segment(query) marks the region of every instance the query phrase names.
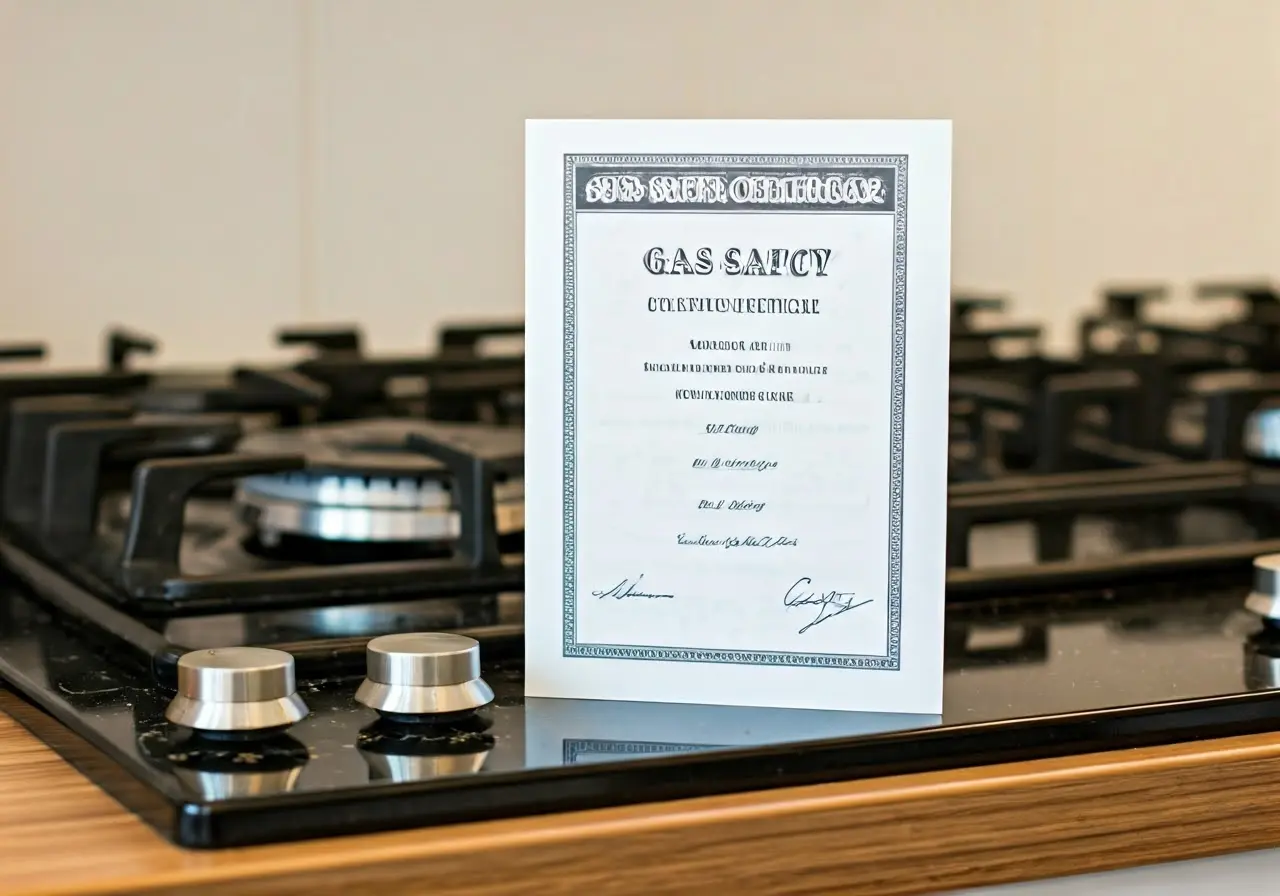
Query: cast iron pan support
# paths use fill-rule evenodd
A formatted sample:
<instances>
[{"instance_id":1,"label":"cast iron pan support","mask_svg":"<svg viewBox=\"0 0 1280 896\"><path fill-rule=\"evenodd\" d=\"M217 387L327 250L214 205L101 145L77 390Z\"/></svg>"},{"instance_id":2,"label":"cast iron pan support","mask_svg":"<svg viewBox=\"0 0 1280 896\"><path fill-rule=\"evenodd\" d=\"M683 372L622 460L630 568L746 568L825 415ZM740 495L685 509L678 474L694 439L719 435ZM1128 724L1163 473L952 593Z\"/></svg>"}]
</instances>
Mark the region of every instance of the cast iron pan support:
<instances>
[{"instance_id":1,"label":"cast iron pan support","mask_svg":"<svg viewBox=\"0 0 1280 896\"><path fill-rule=\"evenodd\" d=\"M224 454L200 457L151 460L140 464L134 471L131 510L119 571L120 585L137 595L179 574L179 556L183 532L183 513L186 502L197 488L212 481L291 472L306 469L304 457L288 455L254 456Z\"/></svg>"},{"instance_id":2,"label":"cast iron pan support","mask_svg":"<svg viewBox=\"0 0 1280 896\"><path fill-rule=\"evenodd\" d=\"M522 478L524 474L523 433L515 429L500 439L475 440L454 427L442 426L431 434L415 434L408 437L408 448L440 460L450 471L461 517L461 534L457 552L472 568L491 568L503 565L497 537L494 495L496 485L511 478Z\"/></svg>"},{"instance_id":3,"label":"cast iron pan support","mask_svg":"<svg viewBox=\"0 0 1280 896\"><path fill-rule=\"evenodd\" d=\"M110 449L128 444L145 443L158 440L179 440L212 450L232 444L242 434L239 422L234 416L195 415L182 420L139 423L128 420L105 420L65 423L54 427L48 436L42 501L41 528L46 539L78 540L90 537L95 530L100 496L99 481L105 456Z\"/></svg>"}]
</instances>

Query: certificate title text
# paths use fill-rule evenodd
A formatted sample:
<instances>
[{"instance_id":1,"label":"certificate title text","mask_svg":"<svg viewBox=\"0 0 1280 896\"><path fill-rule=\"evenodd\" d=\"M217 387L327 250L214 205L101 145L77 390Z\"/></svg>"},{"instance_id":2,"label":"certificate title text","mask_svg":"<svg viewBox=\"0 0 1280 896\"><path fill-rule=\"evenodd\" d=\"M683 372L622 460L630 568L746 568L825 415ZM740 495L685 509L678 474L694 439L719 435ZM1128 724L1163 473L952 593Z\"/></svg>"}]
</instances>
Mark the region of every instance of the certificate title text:
<instances>
[{"instance_id":1,"label":"certificate title text","mask_svg":"<svg viewBox=\"0 0 1280 896\"><path fill-rule=\"evenodd\" d=\"M580 161L572 167L574 206L582 212L750 212L785 213L806 212L874 214L892 213L904 185L899 185L897 170L891 165L843 165L833 160L815 157L805 165L774 165L764 158L760 165L724 165L715 157L707 157L705 165L685 166L666 164L656 156L652 162L639 160L633 165L609 165Z\"/></svg>"},{"instance_id":2,"label":"certificate title text","mask_svg":"<svg viewBox=\"0 0 1280 896\"><path fill-rule=\"evenodd\" d=\"M586 182L585 198L588 203L634 203L644 201L659 205L683 204L706 205L744 204L789 205L884 205L887 197L884 181L880 178L857 175L745 174L730 178L724 174L657 174L646 177L635 174L597 174Z\"/></svg>"}]
</instances>

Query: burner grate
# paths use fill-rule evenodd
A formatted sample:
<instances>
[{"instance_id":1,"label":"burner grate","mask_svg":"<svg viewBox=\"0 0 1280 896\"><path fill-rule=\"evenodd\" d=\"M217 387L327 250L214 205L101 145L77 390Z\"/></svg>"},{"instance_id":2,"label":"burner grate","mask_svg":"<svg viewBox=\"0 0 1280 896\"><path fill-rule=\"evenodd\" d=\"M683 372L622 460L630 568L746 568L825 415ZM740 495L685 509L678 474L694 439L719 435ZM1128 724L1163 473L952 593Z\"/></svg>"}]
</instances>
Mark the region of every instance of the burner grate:
<instances>
[{"instance_id":1,"label":"burner grate","mask_svg":"<svg viewBox=\"0 0 1280 896\"><path fill-rule=\"evenodd\" d=\"M151 613L194 613L243 604L259 607L340 604L359 591L382 598L407 593L474 593L520 586L522 579L521 545L523 526L523 437L518 430L411 421L364 421L354 424L242 435L236 416L191 415L164 421L143 421L128 415L128 405L84 398L20 403L11 411L15 423L11 454L27 462L10 468L11 478L23 486L11 492L5 508L15 539L107 600ZM388 470L415 484L399 494L430 498L436 505L418 509L329 507L351 525L352 511L399 513L419 528L434 522L432 549L415 559L336 565L260 556L249 549L259 533L238 519L232 502L213 500L214 516L203 529L187 527L192 508L210 483L238 481L240 496L270 494L270 489L311 488L313 498L323 495L324 483L364 470L359 487L367 500ZM127 514L118 519L101 515L108 470L124 451L133 475L127 489ZM385 450L367 451L373 432L382 437ZM245 499L260 525L265 505ZM300 532L277 526L277 534L324 536L326 532ZM193 568L184 568L184 555L194 555ZM294 503L314 513L318 504ZM274 507L286 506L280 493ZM179 444L186 456L173 456Z\"/></svg>"}]
</instances>

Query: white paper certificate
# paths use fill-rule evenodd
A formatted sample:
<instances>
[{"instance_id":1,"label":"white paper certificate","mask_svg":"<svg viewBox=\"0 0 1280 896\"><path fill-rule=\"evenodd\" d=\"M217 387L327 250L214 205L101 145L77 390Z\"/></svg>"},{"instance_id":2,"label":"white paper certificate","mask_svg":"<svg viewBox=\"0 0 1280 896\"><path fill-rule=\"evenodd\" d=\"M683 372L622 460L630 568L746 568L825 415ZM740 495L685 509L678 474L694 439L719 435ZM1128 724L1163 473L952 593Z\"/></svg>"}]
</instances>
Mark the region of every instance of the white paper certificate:
<instances>
[{"instance_id":1,"label":"white paper certificate","mask_svg":"<svg viewBox=\"0 0 1280 896\"><path fill-rule=\"evenodd\" d=\"M536 696L917 713L941 712L949 321L950 123L900 121L535 121L526 126L526 693Z\"/></svg>"}]
</instances>

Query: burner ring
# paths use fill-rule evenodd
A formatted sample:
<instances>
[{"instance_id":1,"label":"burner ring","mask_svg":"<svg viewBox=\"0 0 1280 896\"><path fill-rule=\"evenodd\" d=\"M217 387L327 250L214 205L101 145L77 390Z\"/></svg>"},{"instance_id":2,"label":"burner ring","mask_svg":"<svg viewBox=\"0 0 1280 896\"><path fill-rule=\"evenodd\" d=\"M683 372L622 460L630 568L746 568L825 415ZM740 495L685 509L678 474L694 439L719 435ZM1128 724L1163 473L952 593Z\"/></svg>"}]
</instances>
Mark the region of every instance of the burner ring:
<instances>
[{"instance_id":1,"label":"burner ring","mask_svg":"<svg viewBox=\"0 0 1280 896\"><path fill-rule=\"evenodd\" d=\"M245 477L239 483L239 493L246 502L263 500L304 503L334 508L376 508L410 510L448 510L454 505L448 483L411 477L381 478L302 473Z\"/></svg>"},{"instance_id":2,"label":"burner ring","mask_svg":"<svg viewBox=\"0 0 1280 896\"><path fill-rule=\"evenodd\" d=\"M265 544L272 545L282 535L302 536L327 541L362 542L431 542L456 540L461 534L461 516L455 509L409 510L381 508L332 507L288 501L266 499L241 492L238 497ZM524 528L524 505L522 500L495 504L495 527L499 537L521 532Z\"/></svg>"},{"instance_id":3,"label":"burner ring","mask_svg":"<svg viewBox=\"0 0 1280 896\"><path fill-rule=\"evenodd\" d=\"M303 472L245 477L237 484L236 497L246 521L255 527L264 546L275 547L285 535L325 541L384 543L421 543L454 541L461 535L461 519L449 471L442 462L406 448L409 436L434 426L423 421L387 419L335 423L250 434L240 441L239 450L251 454L302 454L308 465ZM500 536L524 531L524 480L514 479L494 486L496 529Z\"/></svg>"},{"instance_id":4,"label":"burner ring","mask_svg":"<svg viewBox=\"0 0 1280 896\"><path fill-rule=\"evenodd\" d=\"M448 509L417 511L381 508L333 507L291 501L264 499L241 492L239 498L253 522L263 543L271 547L283 535L301 536L326 541L361 542L443 542L458 539L461 529L459 514Z\"/></svg>"}]
</instances>

